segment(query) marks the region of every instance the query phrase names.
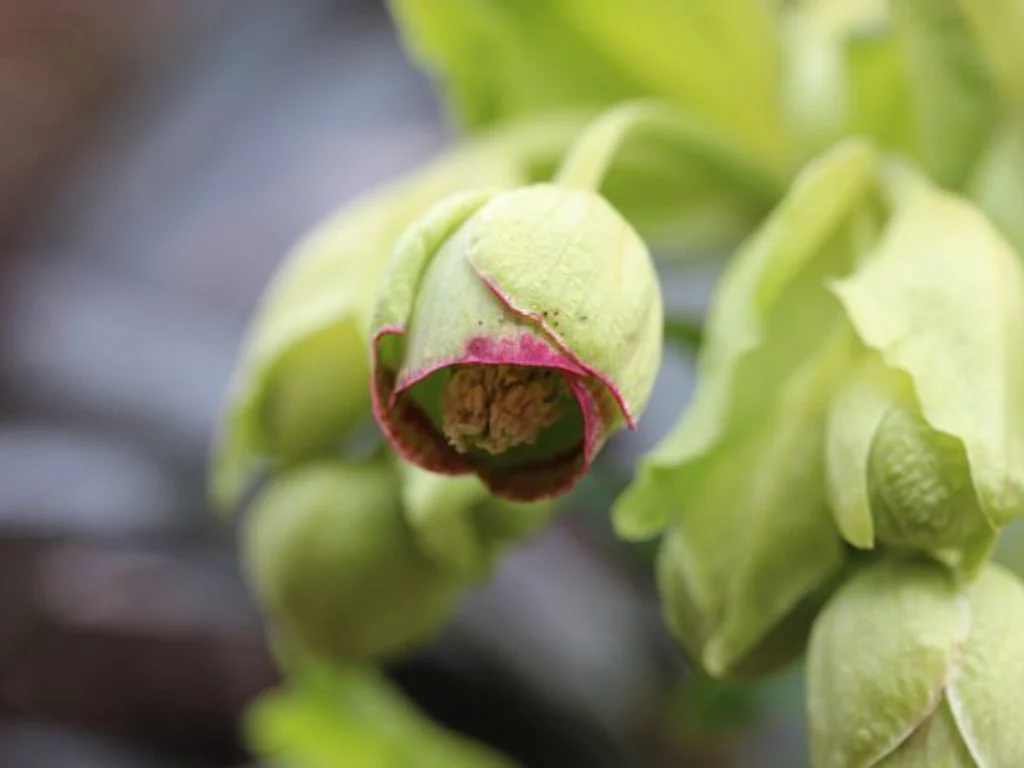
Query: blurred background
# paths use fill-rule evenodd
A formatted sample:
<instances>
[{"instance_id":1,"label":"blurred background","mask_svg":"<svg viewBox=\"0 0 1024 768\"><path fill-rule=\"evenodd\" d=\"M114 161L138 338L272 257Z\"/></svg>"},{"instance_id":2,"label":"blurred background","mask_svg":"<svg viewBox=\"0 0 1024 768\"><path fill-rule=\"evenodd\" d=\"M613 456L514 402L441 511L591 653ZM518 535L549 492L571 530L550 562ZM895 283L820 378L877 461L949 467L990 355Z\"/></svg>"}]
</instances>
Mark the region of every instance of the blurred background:
<instances>
[{"instance_id":1,"label":"blurred background","mask_svg":"<svg viewBox=\"0 0 1024 768\"><path fill-rule=\"evenodd\" d=\"M406 61L380 0L0 0L0 609L0 763L4 768L254 766L238 727L247 702L277 683L258 612L237 569L234 532L211 516L205 504L205 461L210 434L253 302L286 250L305 230L345 201L402 172L444 146L450 138L428 82ZM471 593L439 642L388 672L434 720L498 747L525 766L798 766L804 763L799 670L751 690L710 683L694 673L662 628L650 575L649 551L616 543L606 523L608 504L637 453L654 443L689 397L692 362L683 350L665 366L645 428L614 443L603 468L584 483L553 527L510 556L491 583ZM672 300L700 309L713 279L713 269L668 287Z\"/></svg>"}]
</instances>

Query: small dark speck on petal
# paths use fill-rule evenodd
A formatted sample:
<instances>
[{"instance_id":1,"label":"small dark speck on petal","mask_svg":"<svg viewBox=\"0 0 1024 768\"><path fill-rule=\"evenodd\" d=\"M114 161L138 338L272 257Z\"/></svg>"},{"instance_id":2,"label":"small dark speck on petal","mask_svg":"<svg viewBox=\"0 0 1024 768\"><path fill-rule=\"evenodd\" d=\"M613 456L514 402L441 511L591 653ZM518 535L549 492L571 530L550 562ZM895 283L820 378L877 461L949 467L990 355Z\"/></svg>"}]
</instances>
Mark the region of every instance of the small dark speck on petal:
<instances>
[{"instance_id":1,"label":"small dark speck on petal","mask_svg":"<svg viewBox=\"0 0 1024 768\"><path fill-rule=\"evenodd\" d=\"M586 322L589 318L585 315L581 315L578 319L582 322Z\"/></svg>"}]
</instances>

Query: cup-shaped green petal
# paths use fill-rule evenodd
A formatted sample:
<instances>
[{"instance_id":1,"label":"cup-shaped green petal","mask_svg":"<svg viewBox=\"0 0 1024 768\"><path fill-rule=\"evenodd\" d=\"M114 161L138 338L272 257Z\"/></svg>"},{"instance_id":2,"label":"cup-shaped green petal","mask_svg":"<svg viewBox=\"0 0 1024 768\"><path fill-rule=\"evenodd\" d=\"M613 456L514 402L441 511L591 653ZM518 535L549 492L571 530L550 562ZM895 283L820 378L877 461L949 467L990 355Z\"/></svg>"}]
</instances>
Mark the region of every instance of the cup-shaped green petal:
<instances>
[{"instance_id":1,"label":"cup-shaped green petal","mask_svg":"<svg viewBox=\"0 0 1024 768\"><path fill-rule=\"evenodd\" d=\"M495 496L524 501L553 496L568 490L584 472L609 435L626 424L632 426L647 402L660 361L662 308L659 284L648 251L631 226L600 195L551 185L536 185L505 192L464 193L440 202L406 233L397 247L380 289L373 339L373 397L378 422L400 455L425 469L446 474L477 474Z\"/></svg>"},{"instance_id":2,"label":"cup-shaped green petal","mask_svg":"<svg viewBox=\"0 0 1024 768\"><path fill-rule=\"evenodd\" d=\"M853 274L837 282L834 289L860 339L891 370L907 377L922 419L931 429L957 441L927 440L936 452L923 463L921 454L913 459L919 466L960 464L955 443L962 444L972 487L985 517L996 530L1024 512L1024 273L1016 254L984 216L969 202L938 190L921 179L894 168L885 176L894 200L894 213L873 253ZM910 435L895 422L894 435ZM885 461L895 460L889 450Z\"/></svg>"},{"instance_id":3,"label":"cup-shaped green petal","mask_svg":"<svg viewBox=\"0 0 1024 768\"><path fill-rule=\"evenodd\" d=\"M971 584L957 580L952 572L934 561L892 560L871 566L842 586L822 612L812 632L808 663L808 711L810 722L812 760L815 768L912 768L984 768L1024 764L1024 735L1018 722L1024 691L1024 650L1018 641L1024 628L1024 587L1011 574L991 565Z\"/></svg>"},{"instance_id":4,"label":"cup-shaped green petal","mask_svg":"<svg viewBox=\"0 0 1024 768\"><path fill-rule=\"evenodd\" d=\"M925 420L908 377L885 366L876 354L870 352L831 404L827 432L827 468L831 506L841 533L854 546L873 549L875 542L947 555L970 567L978 557L986 555L996 533L986 517L973 484L964 444L959 438L938 431Z\"/></svg>"},{"instance_id":5,"label":"cup-shaped green petal","mask_svg":"<svg viewBox=\"0 0 1024 768\"><path fill-rule=\"evenodd\" d=\"M247 572L259 597L273 624L284 636L320 656L342 662L367 660L400 652L428 639L446 618L461 583L423 552L404 515L398 474L391 461L377 460L364 463L319 462L286 473L274 481L256 500L246 524L243 546Z\"/></svg>"},{"instance_id":6,"label":"cup-shaped green petal","mask_svg":"<svg viewBox=\"0 0 1024 768\"><path fill-rule=\"evenodd\" d=\"M992 530L984 516L972 486L965 452L961 441L954 437L938 432L928 425L912 403L898 403L883 417L873 441L869 458L868 477L877 534L881 541L897 545L933 549L963 546L982 533Z\"/></svg>"}]
</instances>

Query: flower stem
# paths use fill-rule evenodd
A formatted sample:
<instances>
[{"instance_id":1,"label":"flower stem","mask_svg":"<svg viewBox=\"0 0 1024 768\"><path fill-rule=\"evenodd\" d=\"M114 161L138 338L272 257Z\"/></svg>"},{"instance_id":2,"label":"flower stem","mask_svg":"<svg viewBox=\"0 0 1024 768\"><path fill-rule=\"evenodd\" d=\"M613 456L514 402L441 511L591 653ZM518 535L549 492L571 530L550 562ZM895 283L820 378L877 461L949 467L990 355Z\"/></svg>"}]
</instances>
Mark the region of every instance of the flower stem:
<instances>
[{"instance_id":1,"label":"flower stem","mask_svg":"<svg viewBox=\"0 0 1024 768\"><path fill-rule=\"evenodd\" d=\"M569 150L556 176L555 182L566 187L594 191L599 190L615 162L631 140L643 140L665 154L666 162L681 155L690 161L709 166L732 180L738 188L755 193L773 203L781 196L787 180L749 156L726 136L697 120L678 106L657 100L650 99L626 103L605 112L588 125Z\"/></svg>"}]
</instances>

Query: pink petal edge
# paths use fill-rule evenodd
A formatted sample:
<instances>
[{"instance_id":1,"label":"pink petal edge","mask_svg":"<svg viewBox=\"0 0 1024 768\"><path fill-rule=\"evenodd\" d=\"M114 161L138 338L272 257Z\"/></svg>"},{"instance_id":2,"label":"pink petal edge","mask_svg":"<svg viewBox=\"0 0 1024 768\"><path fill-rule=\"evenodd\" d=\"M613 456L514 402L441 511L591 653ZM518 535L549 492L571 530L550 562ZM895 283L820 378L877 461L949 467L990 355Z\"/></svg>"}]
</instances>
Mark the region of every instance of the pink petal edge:
<instances>
[{"instance_id":1,"label":"pink petal edge","mask_svg":"<svg viewBox=\"0 0 1024 768\"><path fill-rule=\"evenodd\" d=\"M467 474L473 472L472 466L445 443L446 451L437 451L441 454L436 461L426 459L423 453L417 451L397 434L390 414L396 406L393 386L387 407L382 403L380 378L383 368L379 360L379 345L382 337L392 335L406 335L406 329L402 326L382 326L376 330L371 340L371 380L370 385L372 410L376 421L392 448L405 460L423 468L440 474L453 475ZM417 428L423 425L413 424Z\"/></svg>"},{"instance_id":2,"label":"pink petal edge","mask_svg":"<svg viewBox=\"0 0 1024 768\"><path fill-rule=\"evenodd\" d=\"M385 408L376 376L379 370L378 349L380 340L386 335L405 335L406 329L400 326L384 326L377 330L372 339L372 362L375 378L371 386L372 407L377 421L389 442L402 458L432 471L453 475L476 471L492 491L508 499L527 501L555 497L569 490L586 472L603 442L605 430L594 394L585 385L583 378L589 375L589 370L573 359L561 355L542 340L529 333L522 333L518 339L506 338L498 341L485 337L474 337L467 342L464 355L450 359L436 361L395 383ZM452 449L443 463L431 462L425 467L424 457L397 435L389 414L396 406L397 396L427 376L449 365L466 363L489 364L509 364L559 369L576 400L584 419L583 457L578 467L561 482L541 494L533 492L518 494L517 489L497 476L491 477L475 468ZM550 467L554 469L571 459L571 455L550 460ZM547 462L526 469L541 472Z\"/></svg>"},{"instance_id":3,"label":"pink petal edge","mask_svg":"<svg viewBox=\"0 0 1024 768\"><path fill-rule=\"evenodd\" d=\"M500 287L492 277L484 273L473 261L471 256L468 260L473 269L484 283L509 311L522 317L527 318L541 326L547 334L554 341L565 356L588 374L600 381L608 390L616 401L629 429L636 430L636 422L627 403L618 389L608 377L585 363L574 354L564 341L553 329L541 314L529 312L513 303L509 297L503 293Z\"/></svg>"},{"instance_id":4,"label":"pink petal edge","mask_svg":"<svg viewBox=\"0 0 1024 768\"><path fill-rule=\"evenodd\" d=\"M507 337L497 340L482 336L470 338L466 343L463 354L433 361L427 365L396 379L394 397L438 370L457 364L508 364L529 367L542 367L554 369L578 376L587 376L589 372L571 359L559 354L548 345L528 332L524 332L517 338Z\"/></svg>"}]
</instances>

